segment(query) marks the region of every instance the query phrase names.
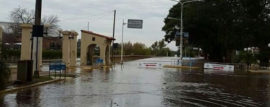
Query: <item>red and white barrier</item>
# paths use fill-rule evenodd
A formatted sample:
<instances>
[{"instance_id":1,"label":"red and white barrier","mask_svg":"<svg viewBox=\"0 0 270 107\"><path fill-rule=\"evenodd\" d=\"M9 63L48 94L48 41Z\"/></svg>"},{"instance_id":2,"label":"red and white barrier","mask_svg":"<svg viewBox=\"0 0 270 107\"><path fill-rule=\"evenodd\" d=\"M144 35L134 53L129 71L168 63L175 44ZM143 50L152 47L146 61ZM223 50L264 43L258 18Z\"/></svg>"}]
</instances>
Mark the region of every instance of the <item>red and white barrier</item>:
<instances>
[{"instance_id":1,"label":"red and white barrier","mask_svg":"<svg viewBox=\"0 0 270 107\"><path fill-rule=\"evenodd\" d=\"M204 69L211 69L216 70L229 71L234 71L234 65L222 64L209 63L205 63L204 65Z\"/></svg>"}]
</instances>

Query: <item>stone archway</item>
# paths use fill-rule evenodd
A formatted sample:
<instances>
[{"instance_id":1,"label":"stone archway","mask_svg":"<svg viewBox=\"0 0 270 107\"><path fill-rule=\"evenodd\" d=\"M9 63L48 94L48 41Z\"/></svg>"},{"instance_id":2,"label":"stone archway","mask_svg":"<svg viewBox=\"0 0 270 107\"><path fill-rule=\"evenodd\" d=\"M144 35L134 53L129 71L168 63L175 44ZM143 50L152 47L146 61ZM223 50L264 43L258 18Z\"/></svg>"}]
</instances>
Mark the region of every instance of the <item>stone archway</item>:
<instances>
[{"instance_id":1,"label":"stone archway","mask_svg":"<svg viewBox=\"0 0 270 107\"><path fill-rule=\"evenodd\" d=\"M93 66L91 65L96 65L96 60L100 58L100 50L99 46L95 44L92 44L88 46L87 49L87 65Z\"/></svg>"},{"instance_id":2,"label":"stone archway","mask_svg":"<svg viewBox=\"0 0 270 107\"><path fill-rule=\"evenodd\" d=\"M81 36L82 34L81 41L81 66L84 66L89 65L87 61L91 57L87 57L87 54L89 54L89 46L91 45L95 45L99 46L100 52L100 59L104 60L103 61L103 65L110 65L111 61L110 60L110 46L113 40L115 40L114 38L105 36L100 34L94 33L89 31L81 30ZM92 62L94 62L91 58Z\"/></svg>"}]
</instances>

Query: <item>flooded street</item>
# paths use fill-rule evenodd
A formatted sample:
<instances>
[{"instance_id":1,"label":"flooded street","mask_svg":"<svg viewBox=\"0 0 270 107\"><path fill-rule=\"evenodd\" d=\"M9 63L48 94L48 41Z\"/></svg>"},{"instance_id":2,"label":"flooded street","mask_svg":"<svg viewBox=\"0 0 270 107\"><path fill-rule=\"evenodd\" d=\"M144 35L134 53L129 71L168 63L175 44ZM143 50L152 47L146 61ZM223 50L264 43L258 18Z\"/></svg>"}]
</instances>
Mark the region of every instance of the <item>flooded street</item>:
<instances>
[{"instance_id":1,"label":"flooded street","mask_svg":"<svg viewBox=\"0 0 270 107\"><path fill-rule=\"evenodd\" d=\"M74 72L81 76L74 79L64 81L36 87L17 92L4 95L0 97L0 107L27 107L31 106L36 107L159 107L198 106L204 107L205 106L226 106L230 107L235 106L244 107L248 106L252 107L261 106L270 106L270 75L264 74L236 74L228 72L199 71L187 69L187 70L164 68L159 69L151 68L140 68L137 64L143 60L139 60L135 61L127 62L122 66L117 64L113 69L101 70L81 70L78 68ZM158 57L153 60L160 60Z\"/></svg>"}]
</instances>

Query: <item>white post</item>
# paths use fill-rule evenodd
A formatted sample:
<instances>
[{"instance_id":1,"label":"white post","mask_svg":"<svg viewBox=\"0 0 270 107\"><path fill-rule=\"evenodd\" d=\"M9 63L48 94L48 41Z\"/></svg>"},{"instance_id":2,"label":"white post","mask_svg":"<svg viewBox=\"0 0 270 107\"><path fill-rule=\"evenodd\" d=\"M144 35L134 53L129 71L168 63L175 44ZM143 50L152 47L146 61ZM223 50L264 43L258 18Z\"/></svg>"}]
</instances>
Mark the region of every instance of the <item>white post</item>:
<instances>
[{"instance_id":1,"label":"white post","mask_svg":"<svg viewBox=\"0 0 270 107\"><path fill-rule=\"evenodd\" d=\"M122 37L121 50L121 63L123 63L123 50L124 46L123 43L124 45L123 41L124 29L124 27L126 23L125 23L123 18L122 29Z\"/></svg>"}]
</instances>

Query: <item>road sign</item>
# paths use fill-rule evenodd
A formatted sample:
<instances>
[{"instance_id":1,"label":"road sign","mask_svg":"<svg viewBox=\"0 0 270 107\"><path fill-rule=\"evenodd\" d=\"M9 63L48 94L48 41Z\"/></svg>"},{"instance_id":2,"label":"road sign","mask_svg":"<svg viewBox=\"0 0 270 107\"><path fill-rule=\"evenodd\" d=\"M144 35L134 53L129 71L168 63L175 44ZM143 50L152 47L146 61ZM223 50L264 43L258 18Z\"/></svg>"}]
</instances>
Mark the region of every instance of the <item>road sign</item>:
<instances>
[{"instance_id":1,"label":"road sign","mask_svg":"<svg viewBox=\"0 0 270 107\"><path fill-rule=\"evenodd\" d=\"M143 20L133 19L128 19L128 28L142 29L143 27Z\"/></svg>"}]
</instances>

